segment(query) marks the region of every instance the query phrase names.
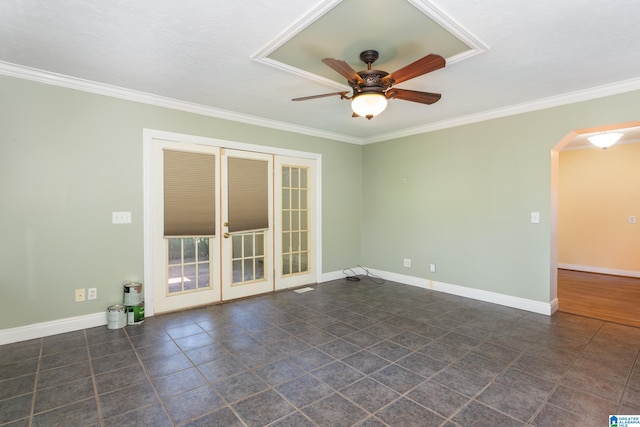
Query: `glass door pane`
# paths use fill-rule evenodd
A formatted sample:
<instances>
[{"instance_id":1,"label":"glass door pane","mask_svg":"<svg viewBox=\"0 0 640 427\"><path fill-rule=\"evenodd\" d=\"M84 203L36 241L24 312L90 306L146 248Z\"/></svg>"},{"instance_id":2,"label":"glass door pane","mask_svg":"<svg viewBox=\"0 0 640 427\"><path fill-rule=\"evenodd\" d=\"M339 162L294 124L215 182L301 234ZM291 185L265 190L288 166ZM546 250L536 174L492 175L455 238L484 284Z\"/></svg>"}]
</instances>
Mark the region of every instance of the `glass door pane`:
<instances>
[{"instance_id":1,"label":"glass door pane","mask_svg":"<svg viewBox=\"0 0 640 427\"><path fill-rule=\"evenodd\" d=\"M280 273L284 276L309 272L308 255L309 248L307 244L309 220L309 193L308 182L309 168L286 165L282 167L282 201L281 205L282 225L281 235L282 239L282 269Z\"/></svg>"},{"instance_id":2,"label":"glass door pane","mask_svg":"<svg viewBox=\"0 0 640 427\"><path fill-rule=\"evenodd\" d=\"M316 179L316 161L311 159L277 156L275 160L276 164L276 223L278 227L276 231L275 257L276 267L276 289L284 289L314 283L317 279L313 263L315 238L317 230L314 224L315 212L315 193L313 185Z\"/></svg>"}]
</instances>

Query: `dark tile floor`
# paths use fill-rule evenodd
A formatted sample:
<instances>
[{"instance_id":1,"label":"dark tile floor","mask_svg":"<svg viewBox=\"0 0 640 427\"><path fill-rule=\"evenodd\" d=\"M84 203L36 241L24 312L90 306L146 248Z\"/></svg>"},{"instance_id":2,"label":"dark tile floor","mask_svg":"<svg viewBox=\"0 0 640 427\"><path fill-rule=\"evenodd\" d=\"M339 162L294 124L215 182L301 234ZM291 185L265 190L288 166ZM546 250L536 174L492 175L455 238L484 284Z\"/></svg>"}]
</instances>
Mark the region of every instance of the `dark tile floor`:
<instances>
[{"instance_id":1,"label":"dark tile floor","mask_svg":"<svg viewBox=\"0 0 640 427\"><path fill-rule=\"evenodd\" d=\"M561 313L549 317L395 283L377 284L365 279L359 282L336 281L319 285L306 294L288 291L205 308L148 318L144 324L113 331L100 327L0 347L0 425L5 426L279 426L512 426L607 425L609 414L640 414L640 329Z\"/></svg>"}]
</instances>

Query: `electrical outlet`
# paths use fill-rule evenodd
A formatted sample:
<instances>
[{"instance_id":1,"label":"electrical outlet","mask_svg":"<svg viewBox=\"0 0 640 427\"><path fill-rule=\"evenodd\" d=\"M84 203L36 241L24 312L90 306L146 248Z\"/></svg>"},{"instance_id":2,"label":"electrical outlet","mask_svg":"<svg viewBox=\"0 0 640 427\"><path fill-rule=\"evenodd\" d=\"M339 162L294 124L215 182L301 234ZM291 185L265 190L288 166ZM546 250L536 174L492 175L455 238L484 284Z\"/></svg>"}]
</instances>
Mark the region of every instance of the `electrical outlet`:
<instances>
[{"instance_id":1,"label":"electrical outlet","mask_svg":"<svg viewBox=\"0 0 640 427\"><path fill-rule=\"evenodd\" d=\"M435 273L436 271L436 264L432 263L430 265L430 271L431 273Z\"/></svg>"},{"instance_id":2,"label":"electrical outlet","mask_svg":"<svg viewBox=\"0 0 640 427\"><path fill-rule=\"evenodd\" d=\"M540 223L540 212L531 212L530 218L530 222L533 224L537 224Z\"/></svg>"},{"instance_id":3,"label":"electrical outlet","mask_svg":"<svg viewBox=\"0 0 640 427\"><path fill-rule=\"evenodd\" d=\"M132 222L131 217L131 212L112 212L112 223L115 224L127 224Z\"/></svg>"},{"instance_id":4,"label":"electrical outlet","mask_svg":"<svg viewBox=\"0 0 640 427\"><path fill-rule=\"evenodd\" d=\"M97 288L89 288L87 292L87 300L96 300L97 298Z\"/></svg>"},{"instance_id":5,"label":"electrical outlet","mask_svg":"<svg viewBox=\"0 0 640 427\"><path fill-rule=\"evenodd\" d=\"M81 302L85 301L85 289L76 289L75 292L75 302Z\"/></svg>"},{"instance_id":6,"label":"electrical outlet","mask_svg":"<svg viewBox=\"0 0 640 427\"><path fill-rule=\"evenodd\" d=\"M406 267L411 267L411 259L404 259L403 262L403 266Z\"/></svg>"}]
</instances>

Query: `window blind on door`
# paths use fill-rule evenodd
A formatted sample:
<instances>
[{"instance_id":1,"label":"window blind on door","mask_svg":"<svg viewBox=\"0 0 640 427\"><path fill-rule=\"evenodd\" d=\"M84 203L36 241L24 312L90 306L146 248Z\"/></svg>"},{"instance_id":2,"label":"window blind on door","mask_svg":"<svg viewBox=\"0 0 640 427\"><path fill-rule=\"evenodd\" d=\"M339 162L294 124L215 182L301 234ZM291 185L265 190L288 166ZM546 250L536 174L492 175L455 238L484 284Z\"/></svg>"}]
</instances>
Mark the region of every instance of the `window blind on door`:
<instances>
[{"instance_id":1,"label":"window blind on door","mask_svg":"<svg viewBox=\"0 0 640 427\"><path fill-rule=\"evenodd\" d=\"M216 157L212 154L187 152L170 150L164 150L164 236L210 236L215 235L215 165Z\"/></svg>"},{"instance_id":2,"label":"window blind on door","mask_svg":"<svg viewBox=\"0 0 640 427\"><path fill-rule=\"evenodd\" d=\"M269 228L268 217L268 161L228 157L228 200L229 232L237 232Z\"/></svg>"}]
</instances>

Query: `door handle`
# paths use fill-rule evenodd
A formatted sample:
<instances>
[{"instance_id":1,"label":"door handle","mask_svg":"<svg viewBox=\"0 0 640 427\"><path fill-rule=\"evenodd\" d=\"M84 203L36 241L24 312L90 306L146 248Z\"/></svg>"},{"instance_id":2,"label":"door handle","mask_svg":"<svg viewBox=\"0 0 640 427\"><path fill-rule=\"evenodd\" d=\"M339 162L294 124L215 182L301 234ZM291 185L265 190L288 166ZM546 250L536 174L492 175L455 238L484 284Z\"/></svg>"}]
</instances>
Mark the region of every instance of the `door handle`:
<instances>
[{"instance_id":1,"label":"door handle","mask_svg":"<svg viewBox=\"0 0 640 427\"><path fill-rule=\"evenodd\" d=\"M229 236L229 233L224 233L223 236L225 238L229 238L230 234Z\"/></svg>"}]
</instances>

